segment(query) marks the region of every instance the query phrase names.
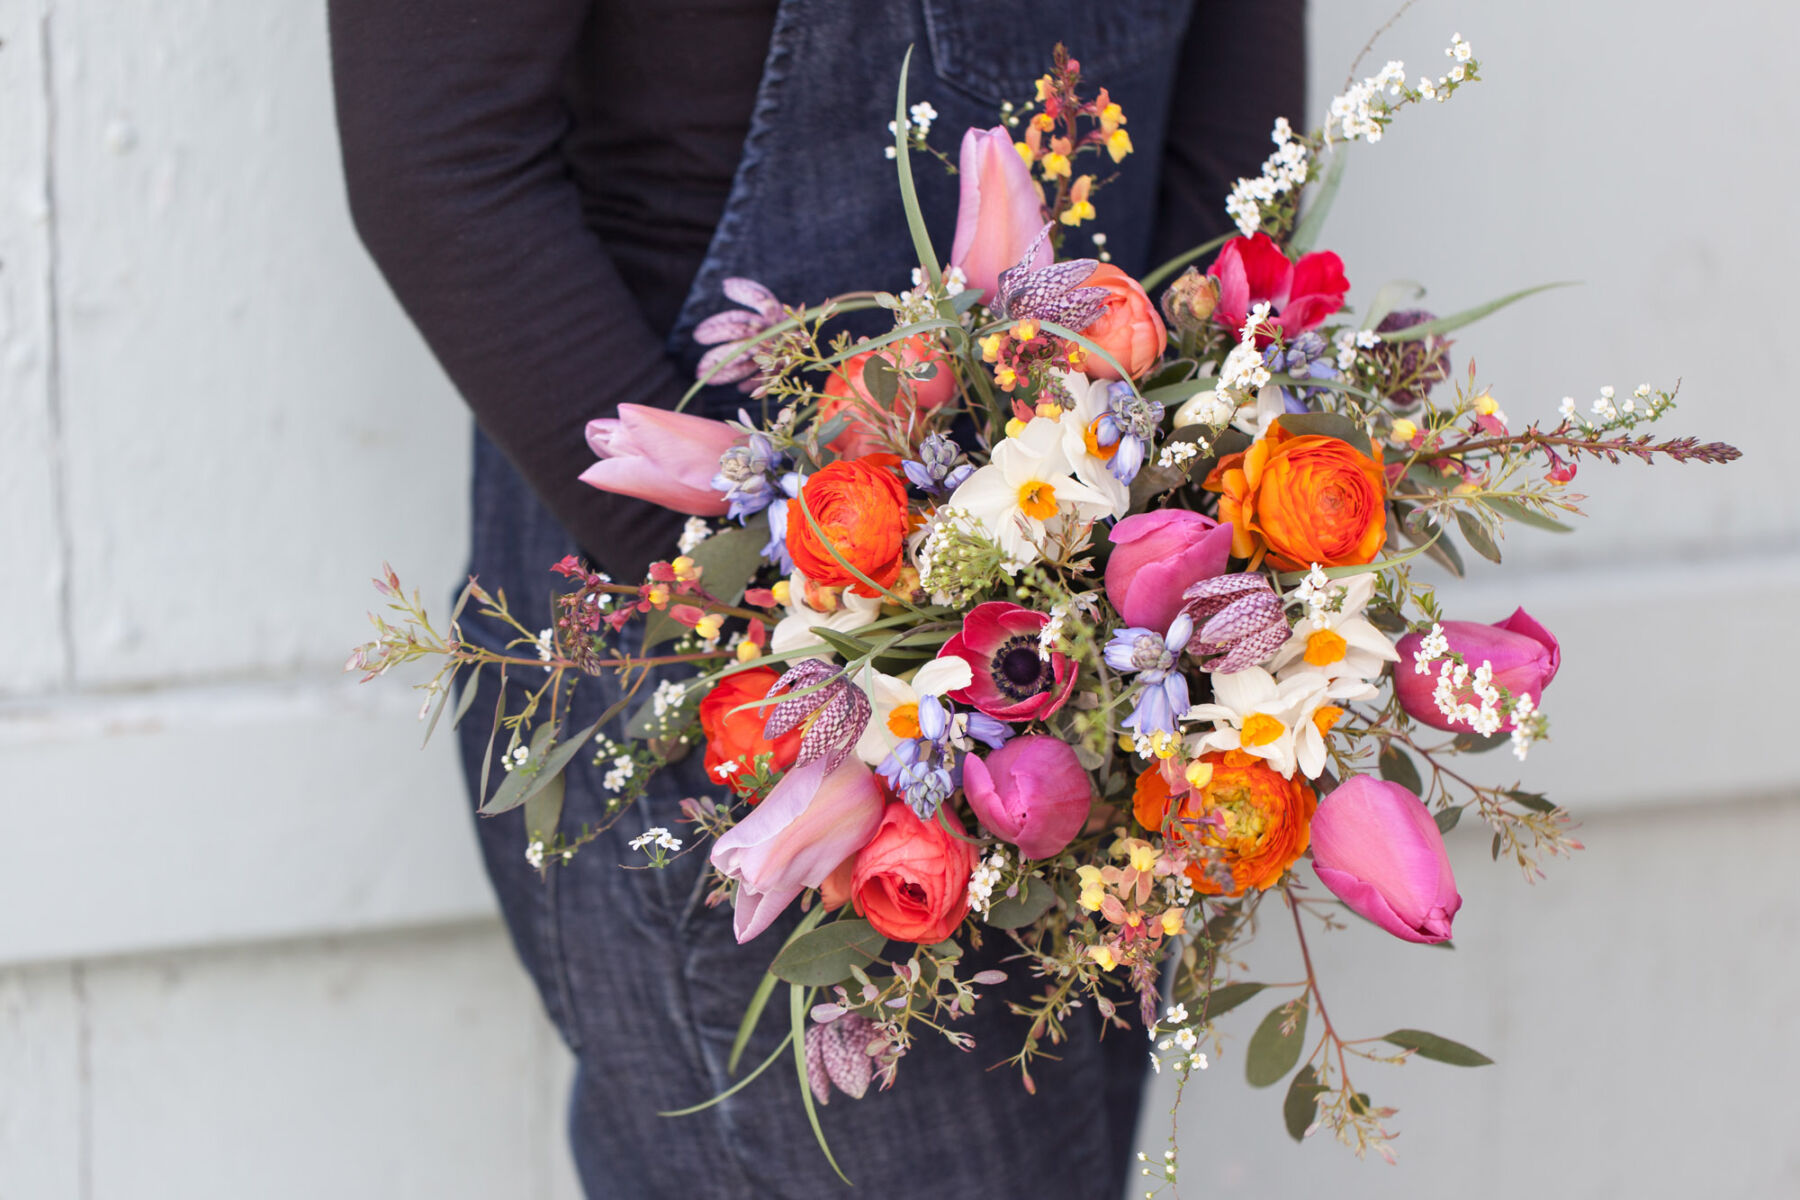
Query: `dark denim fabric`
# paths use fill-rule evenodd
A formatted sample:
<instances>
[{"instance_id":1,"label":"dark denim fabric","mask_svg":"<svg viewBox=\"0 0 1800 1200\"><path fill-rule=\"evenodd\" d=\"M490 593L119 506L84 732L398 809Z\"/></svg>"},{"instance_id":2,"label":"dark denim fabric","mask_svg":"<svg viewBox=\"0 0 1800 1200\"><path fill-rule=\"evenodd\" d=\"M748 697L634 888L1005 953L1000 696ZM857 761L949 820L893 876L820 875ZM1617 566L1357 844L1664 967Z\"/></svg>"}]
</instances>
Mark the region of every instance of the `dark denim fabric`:
<instances>
[{"instance_id":1,"label":"dark denim fabric","mask_svg":"<svg viewBox=\"0 0 1800 1200\"><path fill-rule=\"evenodd\" d=\"M746 947L734 944L729 911L704 907L704 848L661 871L619 869L644 858L625 843L653 824L677 830L677 800L709 789L696 753L659 776L648 799L545 882L528 865L519 813L478 821L483 852L516 946L580 1065L569 1120L580 1175L591 1198L831 1197L846 1194L815 1146L787 1060L728 1101L698 1115L666 1120L655 1113L694 1104L730 1086L723 1064L746 1004L797 912ZM1106 84L1128 113L1137 146L1160 146L1173 68L1190 5L1180 0L1110 0L1104 5L1044 0L934 0L879 5L828 0L782 0L743 162L711 250L670 341L671 353L690 366L699 357L688 336L695 322L721 307L719 280L747 274L793 304L863 287L905 288L914 259L884 141L902 54L916 43L908 101L930 101L942 135L996 122L999 101L1027 99L1055 40L1074 47L1089 78ZM1016 1049L1024 1030L1004 1005L1035 990L1023 976L991 990L979 1012L961 1024L979 1043L966 1055L927 1034L903 1062L895 1089L856 1101L840 1097L821 1113L833 1149L852 1181L886 1199L1032 1196L1041 1200L1111 1200L1123 1188L1148 1055L1142 1032L1100 1033L1091 1008L1073 1014L1069 1042L1036 1068L1037 1095L1026 1094L1014 1070L990 1068ZM548 625L549 565L576 548L498 451L476 436L472 572ZM1099 226L1121 268L1142 271L1157 180L1155 154L1135 156L1107 192ZM927 159L916 163L921 198L939 255L947 255L955 220L956 184ZM599 821L605 809L602 772L582 758L569 768L563 830ZM479 774L495 683L488 680L460 734L472 791ZM745 1059L756 1064L786 1031L786 992L778 992ZM578 690L572 727L585 726L611 701L611 680L588 680ZM699 412L733 412L743 397L725 388L705 397Z\"/></svg>"}]
</instances>

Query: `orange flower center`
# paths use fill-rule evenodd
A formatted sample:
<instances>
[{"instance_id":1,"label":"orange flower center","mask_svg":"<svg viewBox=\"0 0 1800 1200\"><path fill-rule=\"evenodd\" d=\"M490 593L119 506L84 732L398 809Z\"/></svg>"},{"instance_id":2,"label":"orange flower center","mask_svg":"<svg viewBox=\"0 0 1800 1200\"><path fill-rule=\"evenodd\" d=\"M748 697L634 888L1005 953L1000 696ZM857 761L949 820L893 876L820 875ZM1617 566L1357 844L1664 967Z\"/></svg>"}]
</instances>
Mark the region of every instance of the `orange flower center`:
<instances>
[{"instance_id":1,"label":"orange flower center","mask_svg":"<svg viewBox=\"0 0 1800 1200\"><path fill-rule=\"evenodd\" d=\"M1030 481L1020 487L1018 494L1019 507L1027 516L1037 520L1048 520L1054 517L1058 510L1053 486L1047 482L1037 481Z\"/></svg>"},{"instance_id":2,"label":"orange flower center","mask_svg":"<svg viewBox=\"0 0 1800 1200\"><path fill-rule=\"evenodd\" d=\"M1346 640L1335 631L1326 629L1315 632L1308 636L1304 658L1309 665L1323 667L1342 661L1345 657L1347 645Z\"/></svg>"},{"instance_id":3,"label":"orange flower center","mask_svg":"<svg viewBox=\"0 0 1800 1200\"><path fill-rule=\"evenodd\" d=\"M1246 746L1263 746L1274 742L1287 732L1285 724L1278 719L1266 714L1254 713L1246 717L1243 723L1240 740Z\"/></svg>"},{"instance_id":4,"label":"orange flower center","mask_svg":"<svg viewBox=\"0 0 1800 1200\"><path fill-rule=\"evenodd\" d=\"M1330 705L1325 705L1316 710L1312 717L1312 723L1322 737L1328 736L1331 730L1342 717L1344 712L1342 708Z\"/></svg>"},{"instance_id":5,"label":"orange flower center","mask_svg":"<svg viewBox=\"0 0 1800 1200\"><path fill-rule=\"evenodd\" d=\"M1119 443L1103 446L1097 441L1097 426L1102 418L1097 418L1088 424L1084 431L1084 442L1087 453L1104 461L1109 460L1116 455Z\"/></svg>"},{"instance_id":6,"label":"orange flower center","mask_svg":"<svg viewBox=\"0 0 1800 1200\"><path fill-rule=\"evenodd\" d=\"M905 739L917 738L921 736L921 730L918 720L918 703L906 703L897 706L891 711L887 721L887 727L894 736Z\"/></svg>"}]
</instances>

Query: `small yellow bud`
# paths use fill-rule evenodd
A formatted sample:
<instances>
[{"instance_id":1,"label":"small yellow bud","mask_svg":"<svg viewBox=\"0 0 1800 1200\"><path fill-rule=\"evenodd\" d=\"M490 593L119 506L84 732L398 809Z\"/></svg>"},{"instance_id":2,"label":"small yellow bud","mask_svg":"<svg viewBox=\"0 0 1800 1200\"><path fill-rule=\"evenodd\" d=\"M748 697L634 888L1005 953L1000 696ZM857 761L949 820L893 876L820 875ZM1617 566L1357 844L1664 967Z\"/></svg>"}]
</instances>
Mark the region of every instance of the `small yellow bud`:
<instances>
[{"instance_id":1,"label":"small yellow bud","mask_svg":"<svg viewBox=\"0 0 1800 1200\"><path fill-rule=\"evenodd\" d=\"M997 361L1000 351L1007 339L1005 333L996 333L979 339L979 344L982 351L984 361L991 363Z\"/></svg>"},{"instance_id":2,"label":"small yellow bud","mask_svg":"<svg viewBox=\"0 0 1800 1200\"><path fill-rule=\"evenodd\" d=\"M1101 111L1099 119L1103 131L1110 134L1117 130L1119 126L1126 123L1126 119L1119 104L1115 103L1108 103Z\"/></svg>"},{"instance_id":3,"label":"small yellow bud","mask_svg":"<svg viewBox=\"0 0 1800 1200\"><path fill-rule=\"evenodd\" d=\"M791 585L789 580L783 579L776 582L770 589L776 603L785 606L790 605Z\"/></svg>"},{"instance_id":4,"label":"small yellow bud","mask_svg":"<svg viewBox=\"0 0 1800 1200\"><path fill-rule=\"evenodd\" d=\"M699 579L704 571L691 557L684 555L673 559L670 565L677 579L685 582Z\"/></svg>"},{"instance_id":5,"label":"small yellow bud","mask_svg":"<svg viewBox=\"0 0 1800 1200\"><path fill-rule=\"evenodd\" d=\"M736 658L741 663L747 663L759 657L761 652L755 643L746 640L739 643L736 649Z\"/></svg>"},{"instance_id":6,"label":"small yellow bud","mask_svg":"<svg viewBox=\"0 0 1800 1200\"><path fill-rule=\"evenodd\" d=\"M1191 788L1199 789L1205 787L1212 779L1214 772L1214 767L1212 763L1202 760L1197 760L1188 764L1185 773L1185 777Z\"/></svg>"},{"instance_id":7,"label":"small yellow bud","mask_svg":"<svg viewBox=\"0 0 1800 1200\"><path fill-rule=\"evenodd\" d=\"M1068 178L1072 172L1068 156L1057 152L1053 151L1046 154L1041 161L1042 171L1045 179Z\"/></svg>"},{"instance_id":8,"label":"small yellow bud","mask_svg":"<svg viewBox=\"0 0 1800 1200\"><path fill-rule=\"evenodd\" d=\"M1001 367L995 373L996 383L1004 390L1010 391L1018 382L1018 376L1016 371L1009 367Z\"/></svg>"},{"instance_id":9,"label":"small yellow bud","mask_svg":"<svg viewBox=\"0 0 1800 1200\"><path fill-rule=\"evenodd\" d=\"M1406 418L1397 418L1393 424L1391 436L1393 441L1398 444L1409 444L1417 434L1418 428L1415 422Z\"/></svg>"},{"instance_id":10,"label":"small yellow bud","mask_svg":"<svg viewBox=\"0 0 1800 1200\"><path fill-rule=\"evenodd\" d=\"M1106 971L1112 971L1118 964L1117 956L1110 945L1104 944L1090 948L1090 954L1096 964Z\"/></svg>"},{"instance_id":11,"label":"small yellow bud","mask_svg":"<svg viewBox=\"0 0 1800 1200\"><path fill-rule=\"evenodd\" d=\"M1036 337L1039 332L1039 324L1033 319L1022 319L1015 324L1013 331L1016 337L1021 341L1028 341Z\"/></svg>"},{"instance_id":12,"label":"small yellow bud","mask_svg":"<svg viewBox=\"0 0 1800 1200\"><path fill-rule=\"evenodd\" d=\"M1105 891L1104 887L1097 883L1084 886L1079 896L1079 904L1088 911L1098 911L1104 903Z\"/></svg>"},{"instance_id":13,"label":"small yellow bud","mask_svg":"<svg viewBox=\"0 0 1800 1200\"><path fill-rule=\"evenodd\" d=\"M716 638L720 633L724 617L718 614L708 614L700 619L694 627L697 635L704 639Z\"/></svg>"},{"instance_id":14,"label":"small yellow bud","mask_svg":"<svg viewBox=\"0 0 1800 1200\"><path fill-rule=\"evenodd\" d=\"M1025 430L1027 426L1026 422L1016 417L1009 419L1006 428L1007 437L1019 437Z\"/></svg>"},{"instance_id":15,"label":"small yellow bud","mask_svg":"<svg viewBox=\"0 0 1800 1200\"><path fill-rule=\"evenodd\" d=\"M1178 936L1185 931L1185 913L1179 909L1168 909L1161 914L1160 921L1163 933L1170 937Z\"/></svg>"}]
</instances>

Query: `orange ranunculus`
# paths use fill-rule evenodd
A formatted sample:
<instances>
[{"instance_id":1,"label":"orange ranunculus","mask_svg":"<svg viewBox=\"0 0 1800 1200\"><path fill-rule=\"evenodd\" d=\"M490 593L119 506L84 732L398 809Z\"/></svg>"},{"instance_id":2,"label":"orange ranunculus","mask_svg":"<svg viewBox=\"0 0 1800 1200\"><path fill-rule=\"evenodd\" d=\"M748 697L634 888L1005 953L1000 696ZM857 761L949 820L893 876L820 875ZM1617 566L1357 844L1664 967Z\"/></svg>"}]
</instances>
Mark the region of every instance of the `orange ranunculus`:
<instances>
[{"instance_id":1,"label":"orange ranunculus","mask_svg":"<svg viewBox=\"0 0 1800 1200\"><path fill-rule=\"evenodd\" d=\"M1311 819L1317 805L1316 793L1300 779L1285 779L1264 760L1237 750L1206 754L1202 760L1212 766L1212 777L1200 788L1188 790L1181 804L1179 824L1170 830L1170 839L1184 841L1195 850L1217 850L1220 863L1230 870L1234 886L1228 891L1198 863L1188 868L1187 875L1201 893L1238 896L1251 887L1267 891L1309 846ZM1134 815L1140 824L1153 831L1161 829L1173 793L1159 766L1152 766L1139 776L1133 798Z\"/></svg>"},{"instance_id":2,"label":"orange ranunculus","mask_svg":"<svg viewBox=\"0 0 1800 1200\"><path fill-rule=\"evenodd\" d=\"M1233 525L1233 557L1258 558L1265 549L1276 566L1300 570L1315 562L1326 567L1366 564L1375 558L1386 539L1386 491L1379 447L1372 457L1335 437L1291 434L1277 422L1265 437L1245 451L1223 457L1204 482L1205 489L1221 493L1219 519Z\"/></svg>"},{"instance_id":3,"label":"orange ranunculus","mask_svg":"<svg viewBox=\"0 0 1800 1200\"><path fill-rule=\"evenodd\" d=\"M860 596L877 596L880 589L869 587L839 561L837 555L882 589L895 582L904 561L904 543L908 528L906 489L894 469L897 456L882 454L831 463L809 478L799 494L806 511L797 502L789 506L787 545L795 566L812 582L827 586L848 586ZM807 518L808 511L818 527L817 533Z\"/></svg>"},{"instance_id":4,"label":"orange ranunculus","mask_svg":"<svg viewBox=\"0 0 1800 1200\"><path fill-rule=\"evenodd\" d=\"M772 668L759 667L727 675L710 690L697 707L706 746L704 762L708 779L725 784L742 796L750 790L744 782L744 773L753 766L758 755L771 752L773 768L780 772L795 763L803 731L795 729L772 741L763 737L763 730L770 708L760 708L731 712L734 708L766 697L780 675ZM736 764L735 770L725 764Z\"/></svg>"},{"instance_id":5,"label":"orange ranunculus","mask_svg":"<svg viewBox=\"0 0 1800 1200\"><path fill-rule=\"evenodd\" d=\"M968 915L967 885L978 860L972 845L947 831L935 821L921 821L902 801L890 801L874 836L857 855L850 888L855 908L881 934L895 940L930 945L947 939Z\"/></svg>"},{"instance_id":6,"label":"orange ranunculus","mask_svg":"<svg viewBox=\"0 0 1800 1200\"><path fill-rule=\"evenodd\" d=\"M1109 296L1101 313L1079 332L1111 354L1132 378L1140 377L1158 362L1167 344L1166 330L1160 315L1139 283L1117 267L1103 262L1080 286L1105 289ZM1081 363L1081 370L1092 379L1118 380L1119 372L1098 355L1088 354Z\"/></svg>"},{"instance_id":7,"label":"orange ranunculus","mask_svg":"<svg viewBox=\"0 0 1800 1200\"><path fill-rule=\"evenodd\" d=\"M909 369L923 362L933 363L938 371L930 380L902 380L890 410L896 414L896 422L890 429L870 409L879 410L863 381L863 371L870 359L878 355L892 364L894 360L893 345L855 355L833 369L822 390L824 395L819 412L821 426L841 413L849 418L849 426L828 444L841 457L856 457L881 450L891 441L905 436L913 411L930 411L949 401L955 394L954 370L931 339L921 333L901 342L900 364Z\"/></svg>"}]
</instances>

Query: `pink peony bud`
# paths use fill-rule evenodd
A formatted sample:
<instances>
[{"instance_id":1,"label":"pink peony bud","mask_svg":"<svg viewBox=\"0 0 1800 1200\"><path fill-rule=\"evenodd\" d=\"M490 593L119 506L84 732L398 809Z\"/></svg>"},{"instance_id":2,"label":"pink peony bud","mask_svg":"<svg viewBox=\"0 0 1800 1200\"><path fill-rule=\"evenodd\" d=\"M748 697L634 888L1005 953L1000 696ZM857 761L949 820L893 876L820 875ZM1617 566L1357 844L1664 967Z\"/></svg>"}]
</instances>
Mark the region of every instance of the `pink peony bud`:
<instances>
[{"instance_id":1,"label":"pink peony bud","mask_svg":"<svg viewBox=\"0 0 1800 1200\"><path fill-rule=\"evenodd\" d=\"M806 888L821 887L844 860L866 846L880 825L886 803L874 774L858 760L848 759L827 774L825 759L789 771L744 819L717 839L710 859L721 873L740 882L734 909L734 933L739 944L758 936Z\"/></svg>"},{"instance_id":2,"label":"pink peony bud","mask_svg":"<svg viewBox=\"0 0 1800 1200\"><path fill-rule=\"evenodd\" d=\"M1367 776L1352 776L1322 801L1311 821L1311 845L1315 871L1326 887L1356 912L1403 940L1435 944L1451 938L1452 920L1462 903L1440 832L1425 804L1405 787Z\"/></svg>"},{"instance_id":3,"label":"pink peony bud","mask_svg":"<svg viewBox=\"0 0 1800 1200\"><path fill-rule=\"evenodd\" d=\"M1042 194L1004 126L984 131L971 128L964 134L959 157L960 201L950 263L962 270L970 287L981 290L983 304L992 299L1000 272L1018 264L1043 227ZM1032 267L1048 266L1054 253L1046 241Z\"/></svg>"},{"instance_id":4,"label":"pink peony bud","mask_svg":"<svg viewBox=\"0 0 1800 1200\"><path fill-rule=\"evenodd\" d=\"M1003 841L1014 844L1025 859L1043 859L1055 855L1069 844L1085 824L1093 801L1093 788L1072 747L1051 735L1033 734L1015 738L982 759L970 754L963 762L963 785L974 812L984 826Z\"/></svg>"},{"instance_id":5,"label":"pink peony bud","mask_svg":"<svg viewBox=\"0 0 1800 1200\"><path fill-rule=\"evenodd\" d=\"M1485 662L1492 665L1494 683L1516 698L1527 694L1535 704L1560 668L1560 649L1555 637L1521 608L1503 621L1490 625L1459 620L1441 623L1451 653L1461 653L1471 673ZM1421 674L1415 668L1413 657L1423 639L1415 632L1402 638L1396 646L1401 658L1395 669L1395 689L1402 707L1412 718L1440 730L1458 729L1440 710L1434 699L1440 665L1448 659L1433 662L1428 673ZM1458 697L1459 702L1476 703L1473 692L1465 687ZM1513 723L1509 716L1503 728L1511 729Z\"/></svg>"},{"instance_id":6,"label":"pink peony bud","mask_svg":"<svg viewBox=\"0 0 1800 1200\"><path fill-rule=\"evenodd\" d=\"M1114 526L1109 537L1115 547L1105 569L1106 594L1127 625L1164 632L1182 608L1184 590L1195 583L1221 575L1226 569L1233 533L1232 526L1194 512L1169 508L1126 517Z\"/></svg>"},{"instance_id":7,"label":"pink peony bud","mask_svg":"<svg viewBox=\"0 0 1800 1200\"><path fill-rule=\"evenodd\" d=\"M596 488L649 501L678 512L699 516L725 515L729 504L711 481L719 470L720 456L744 437L724 422L645 406L622 404L617 417L591 420L586 427L587 442L600 460L581 474L581 480Z\"/></svg>"}]
</instances>

